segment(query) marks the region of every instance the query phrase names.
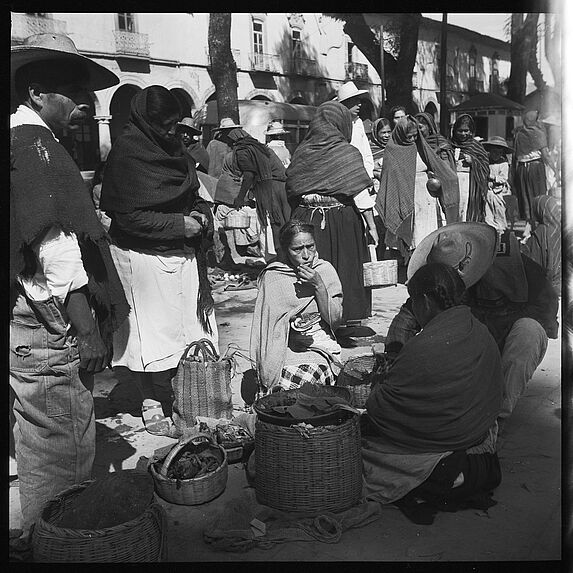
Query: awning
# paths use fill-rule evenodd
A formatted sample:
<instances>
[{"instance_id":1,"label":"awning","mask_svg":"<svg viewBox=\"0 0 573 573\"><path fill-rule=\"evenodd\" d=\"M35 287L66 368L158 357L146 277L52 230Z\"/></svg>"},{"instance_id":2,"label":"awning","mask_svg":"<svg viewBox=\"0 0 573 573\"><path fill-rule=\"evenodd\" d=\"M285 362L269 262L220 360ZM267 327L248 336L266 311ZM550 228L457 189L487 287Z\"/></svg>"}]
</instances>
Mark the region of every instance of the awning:
<instances>
[{"instance_id":1,"label":"awning","mask_svg":"<svg viewBox=\"0 0 573 573\"><path fill-rule=\"evenodd\" d=\"M524 109L524 106L500 95L487 93L488 94L477 94L453 108L449 111L456 112L467 112L487 109L496 110L504 110L519 113Z\"/></svg>"}]
</instances>

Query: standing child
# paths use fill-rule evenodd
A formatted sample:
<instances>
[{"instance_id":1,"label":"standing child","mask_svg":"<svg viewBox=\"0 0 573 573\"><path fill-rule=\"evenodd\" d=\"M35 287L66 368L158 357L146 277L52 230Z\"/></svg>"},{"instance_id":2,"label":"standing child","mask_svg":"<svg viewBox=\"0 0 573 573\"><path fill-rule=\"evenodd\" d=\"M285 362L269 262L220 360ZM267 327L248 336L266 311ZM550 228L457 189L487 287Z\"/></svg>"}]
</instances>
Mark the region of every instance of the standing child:
<instances>
[{"instance_id":1,"label":"standing child","mask_svg":"<svg viewBox=\"0 0 573 573\"><path fill-rule=\"evenodd\" d=\"M493 136L482 144L487 151L489 156L489 166L488 189L485 210L485 222L493 227L500 233L506 230L508 226L506 215L506 208L505 197L511 194L511 189L509 183L509 162L507 157L507 153L512 151L503 137L497 136Z\"/></svg>"}]
</instances>

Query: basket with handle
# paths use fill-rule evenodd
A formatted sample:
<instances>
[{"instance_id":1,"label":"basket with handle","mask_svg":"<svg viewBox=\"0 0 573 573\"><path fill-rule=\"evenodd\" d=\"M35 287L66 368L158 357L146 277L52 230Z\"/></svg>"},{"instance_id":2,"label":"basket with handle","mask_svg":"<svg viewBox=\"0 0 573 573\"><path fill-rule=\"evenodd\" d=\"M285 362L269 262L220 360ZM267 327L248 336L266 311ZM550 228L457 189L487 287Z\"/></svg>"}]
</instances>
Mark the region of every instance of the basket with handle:
<instances>
[{"instance_id":1,"label":"basket with handle","mask_svg":"<svg viewBox=\"0 0 573 573\"><path fill-rule=\"evenodd\" d=\"M171 503L183 505L197 505L205 503L215 498L225 490L228 474L228 462L226 450L204 434L194 434L181 439L170 451L157 471L158 460L153 457L149 460L148 468L153 478L157 494L165 500ZM214 471L196 478L178 480L168 477L168 469L178 456L188 449L195 450L207 446L221 458L220 466Z\"/></svg>"},{"instance_id":2,"label":"basket with handle","mask_svg":"<svg viewBox=\"0 0 573 573\"><path fill-rule=\"evenodd\" d=\"M248 213L244 211L240 210L232 210L226 215L224 222L224 229L245 229L249 228L250 224L250 218Z\"/></svg>"},{"instance_id":3,"label":"basket with handle","mask_svg":"<svg viewBox=\"0 0 573 573\"><path fill-rule=\"evenodd\" d=\"M368 245L371 261L363 264L363 278L365 287L377 288L396 285L398 281L398 269L397 260L393 259L389 260L378 261L376 255L376 249L374 245Z\"/></svg>"},{"instance_id":4,"label":"basket with handle","mask_svg":"<svg viewBox=\"0 0 573 573\"><path fill-rule=\"evenodd\" d=\"M40 517L34 525L32 532L32 542L34 561L39 562L159 562L167 560L166 548L167 522L165 511L161 505L154 502L149 505L141 515L134 519L111 527L93 530L64 528L57 525L60 518L73 499L95 480L88 480L64 490L46 503Z\"/></svg>"},{"instance_id":5,"label":"basket with handle","mask_svg":"<svg viewBox=\"0 0 573 573\"><path fill-rule=\"evenodd\" d=\"M234 362L233 357L220 357L211 341L207 339L201 339L190 344L185 350L179 362L176 374L171 381L174 395L173 414L173 420L176 427L182 432L188 428L193 427L197 416L232 419L233 411L231 381Z\"/></svg>"}]
</instances>

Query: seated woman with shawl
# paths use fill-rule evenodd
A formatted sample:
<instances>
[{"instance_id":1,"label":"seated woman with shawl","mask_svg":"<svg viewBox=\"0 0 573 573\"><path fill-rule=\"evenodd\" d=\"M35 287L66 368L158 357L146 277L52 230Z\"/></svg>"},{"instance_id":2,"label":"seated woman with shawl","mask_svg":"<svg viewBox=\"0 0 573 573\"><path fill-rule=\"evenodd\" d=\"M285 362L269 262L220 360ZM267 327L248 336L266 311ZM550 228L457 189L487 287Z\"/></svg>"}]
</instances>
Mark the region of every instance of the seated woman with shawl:
<instances>
[{"instance_id":1,"label":"seated woman with shawl","mask_svg":"<svg viewBox=\"0 0 573 573\"><path fill-rule=\"evenodd\" d=\"M452 142L455 148L454 154L459 182L460 198L460 221L484 222L488 188L489 166L489 156L482 144L475 139L475 122L470 114L462 114L456 120L452 129Z\"/></svg>"},{"instance_id":2,"label":"seated woman with shawl","mask_svg":"<svg viewBox=\"0 0 573 573\"><path fill-rule=\"evenodd\" d=\"M234 201L234 207L238 209L246 205L247 192L251 192L256 204L256 209L261 229L265 239L265 259L270 260L276 255L279 244L279 231L283 224L290 219L291 210L286 197L285 188L286 175L282 162L272 150L254 138L250 134L240 127L221 130L221 140L231 146L233 168L242 175L242 183L238 194Z\"/></svg>"},{"instance_id":3,"label":"seated woman with shawl","mask_svg":"<svg viewBox=\"0 0 573 573\"><path fill-rule=\"evenodd\" d=\"M311 122L306 137L294 152L287 174L286 188L288 199L293 207L293 217L314 225L317 250L324 259L332 264L341 280L344 295L343 322L368 318L371 314L371 291L364 287L362 265L369 260L364 220L368 226L368 232L374 244L379 243L373 213L374 199L369 193L372 181L365 168L360 151L350 144L352 133L352 114L342 103L328 101L319 106Z\"/></svg>"},{"instance_id":4,"label":"seated woman with shawl","mask_svg":"<svg viewBox=\"0 0 573 573\"><path fill-rule=\"evenodd\" d=\"M407 262L412 251L422 239L441 225L443 211L446 223L456 222L458 217L459 190L456 174L430 147L420 132L418 124L411 115L397 122L385 151L376 206L388 231L386 235L386 243L388 247L398 249ZM426 186L430 175L435 175L441 183L440 191L431 195Z\"/></svg>"},{"instance_id":5,"label":"seated woman with shawl","mask_svg":"<svg viewBox=\"0 0 573 573\"><path fill-rule=\"evenodd\" d=\"M455 172L456 168L456 162L454 156L454 147L451 141L440 134L434 119L433 115L427 112L421 112L414 116L420 127L421 132L426 141L439 157L448 163L448 164Z\"/></svg>"},{"instance_id":6,"label":"seated woman with shawl","mask_svg":"<svg viewBox=\"0 0 573 573\"><path fill-rule=\"evenodd\" d=\"M497 435L496 419L501 408L503 378L500 355L495 341L486 327L472 315L470 308L460 303L466 288L457 271L442 263L430 263L420 267L408 283L408 291L412 301L413 310L423 330L406 343L390 368L386 379L374 387L366 404L367 414L364 420L362 451L365 499L396 504L408 518L417 523L430 524L439 509L453 511L466 507L487 508L496 503L490 499L491 492L501 482L501 471L495 447Z\"/></svg>"},{"instance_id":7,"label":"seated woman with shawl","mask_svg":"<svg viewBox=\"0 0 573 573\"><path fill-rule=\"evenodd\" d=\"M334 384L332 365L338 361L340 348L332 334L342 319L342 287L336 271L330 263L319 258L317 253L313 226L298 220L290 220L280 231L281 259L271 263L263 270L258 279L259 290L255 306L251 335L251 355L255 358L260 381L268 390L297 388L305 382L320 384Z\"/></svg>"},{"instance_id":8,"label":"seated woman with shawl","mask_svg":"<svg viewBox=\"0 0 573 573\"><path fill-rule=\"evenodd\" d=\"M217 345L217 329L210 286L208 279L205 243L213 231L212 215L208 204L198 196L199 183L192 158L185 151L175 132L181 113L178 100L163 86L150 86L137 94L132 101L129 119L123 133L114 144L108 157L101 195L101 207L111 219L109 234L113 240L112 254L131 309L128 318L114 335L114 354L111 366L124 366L135 374L144 394L143 418L150 433L169 434L173 399L171 381L184 349L192 342L206 337Z\"/></svg>"}]
</instances>

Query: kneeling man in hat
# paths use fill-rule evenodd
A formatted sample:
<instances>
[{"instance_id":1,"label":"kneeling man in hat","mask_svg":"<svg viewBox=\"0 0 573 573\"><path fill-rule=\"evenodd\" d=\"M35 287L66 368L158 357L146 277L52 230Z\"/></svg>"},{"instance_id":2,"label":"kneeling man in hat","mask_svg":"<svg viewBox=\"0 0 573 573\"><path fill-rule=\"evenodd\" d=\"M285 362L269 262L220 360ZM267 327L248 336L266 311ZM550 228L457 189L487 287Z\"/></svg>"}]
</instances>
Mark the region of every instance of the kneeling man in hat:
<instances>
[{"instance_id":1,"label":"kneeling man in hat","mask_svg":"<svg viewBox=\"0 0 573 573\"><path fill-rule=\"evenodd\" d=\"M64 489L90 478L95 452L94 404L91 392L94 374L107 367L112 353L112 333L127 316L129 308L109 251L109 239L98 218L78 167L58 140L64 130L76 131L89 113L90 91L114 86L120 81L115 74L80 54L69 37L57 34L39 34L28 38L11 50L12 90L20 104L10 118L10 284L11 306L10 341L10 384L13 395L14 433L22 517L21 529L26 532L38 518L46 501Z\"/></svg>"},{"instance_id":2,"label":"kneeling man in hat","mask_svg":"<svg viewBox=\"0 0 573 573\"><path fill-rule=\"evenodd\" d=\"M408 280L424 263L435 262L448 264L457 270L466 286L467 304L476 318L486 325L496 341L500 350L504 380L502 409L498 421L504 422L510 415L532 376L545 355L549 338L558 338L558 297L540 265L521 253L519 242L513 233L507 231L499 236L495 228L484 223L464 222L450 224L436 230L423 239L412 255L407 270ZM384 350L391 355L396 355L406 341L421 329L413 314L409 298L394 318L389 328Z\"/></svg>"}]
</instances>

